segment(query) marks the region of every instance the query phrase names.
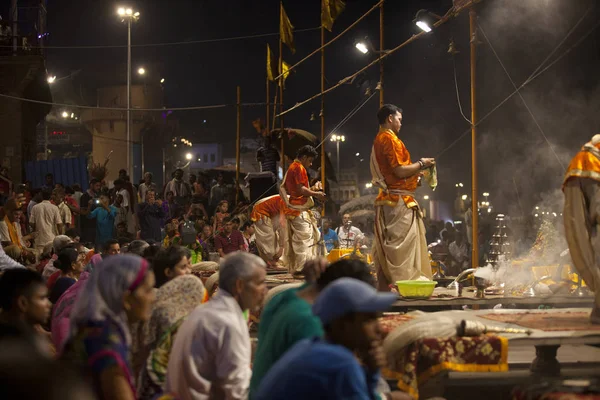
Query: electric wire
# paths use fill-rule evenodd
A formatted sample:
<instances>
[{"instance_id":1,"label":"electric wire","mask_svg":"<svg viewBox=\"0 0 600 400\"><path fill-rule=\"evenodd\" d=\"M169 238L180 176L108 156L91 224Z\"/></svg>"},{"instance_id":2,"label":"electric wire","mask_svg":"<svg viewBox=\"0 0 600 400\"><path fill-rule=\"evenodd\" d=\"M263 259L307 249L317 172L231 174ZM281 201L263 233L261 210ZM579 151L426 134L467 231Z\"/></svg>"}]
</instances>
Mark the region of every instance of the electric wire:
<instances>
[{"instance_id":1,"label":"electric wire","mask_svg":"<svg viewBox=\"0 0 600 400\"><path fill-rule=\"evenodd\" d=\"M200 44L213 43L231 41L278 36L279 32L275 33L269 33L231 37L210 39L158 43L136 44L131 45L132 48L139 47L159 47L183 45ZM84 45L80 46L16 46L17 48L48 49L100 49L123 48L127 48L127 45ZM314 28L295 29L294 32L299 33L320 30L320 27L312 27ZM0 48L15 48L11 45L1 45Z\"/></svg>"},{"instance_id":2,"label":"electric wire","mask_svg":"<svg viewBox=\"0 0 600 400\"><path fill-rule=\"evenodd\" d=\"M562 54L543 69L535 68L540 71L531 75L526 81L510 94L507 96L495 106L476 123L475 126L479 126L484 121L509 100L522 89L532 82L550 68L567 55L595 31L600 25L600 21L599 21L577 41ZM449 150L464 137L471 132L471 128L468 128L455 140L435 157L439 158Z\"/></svg>"}]
</instances>

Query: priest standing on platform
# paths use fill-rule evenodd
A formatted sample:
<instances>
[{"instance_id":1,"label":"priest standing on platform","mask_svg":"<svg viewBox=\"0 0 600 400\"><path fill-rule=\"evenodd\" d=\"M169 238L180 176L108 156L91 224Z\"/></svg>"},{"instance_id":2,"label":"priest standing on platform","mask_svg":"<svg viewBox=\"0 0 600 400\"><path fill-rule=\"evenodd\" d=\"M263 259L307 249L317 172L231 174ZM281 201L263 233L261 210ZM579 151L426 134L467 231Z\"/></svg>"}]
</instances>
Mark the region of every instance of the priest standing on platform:
<instances>
[{"instance_id":1,"label":"priest standing on platform","mask_svg":"<svg viewBox=\"0 0 600 400\"><path fill-rule=\"evenodd\" d=\"M380 127L372 148L370 166L374 184L380 188L379 194L375 202L375 237L373 255L377 273L379 290L389 290L389 285L399 280L413 280L421 277L432 278L422 213L414 194L419 182L421 171L436 164L434 158L423 158L416 162L411 161L410 154L404 144L397 136L402 126L402 110L394 105L387 104L380 109L377 115Z\"/></svg>"},{"instance_id":2,"label":"priest standing on platform","mask_svg":"<svg viewBox=\"0 0 600 400\"><path fill-rule=\"evenodd\" d=\"M318 154L314 147L307 145L298 150L296 158L287 171L280 189L280 195L285 204L285 211L288 221L288 244L285 253L289 266L290 273L297 274L302 270L306 261L317 257L318 253L320 234L317 227L317 222L310 210L314 205L313 197L325 202L325 193L317 190L320 185L320 181L311 189L309 182L307 171Z\"/></svg>"}]
</instances>

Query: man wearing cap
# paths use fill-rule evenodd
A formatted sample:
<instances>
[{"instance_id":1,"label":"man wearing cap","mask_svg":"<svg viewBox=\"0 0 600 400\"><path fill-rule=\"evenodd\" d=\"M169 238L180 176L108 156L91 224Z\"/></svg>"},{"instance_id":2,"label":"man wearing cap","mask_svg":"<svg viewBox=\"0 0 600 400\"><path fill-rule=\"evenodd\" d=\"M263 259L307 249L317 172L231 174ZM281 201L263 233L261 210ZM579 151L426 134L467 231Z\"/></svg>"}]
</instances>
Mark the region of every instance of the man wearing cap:
<instances>
[{"instance_id":1,"label":"man wearing cap","mask_svg":"<svg viewBox=\"0 0 600 400\"><path fill-rule=\"evenodd\" d=\"M340 278L330 284L320 293L312 307L313 312L322 322L325 333L325 338L304 339L293 346L269 371L262 381L254 399L304 399L315 398L342 399L373 399L377 397L376 388L380 375L380 368L385 365L385 356L383 352L381 331L377 317L379 313L387 310L397 298L395 294L377 292L370 284L351 278Z\"/></svg>"}]
</instances>

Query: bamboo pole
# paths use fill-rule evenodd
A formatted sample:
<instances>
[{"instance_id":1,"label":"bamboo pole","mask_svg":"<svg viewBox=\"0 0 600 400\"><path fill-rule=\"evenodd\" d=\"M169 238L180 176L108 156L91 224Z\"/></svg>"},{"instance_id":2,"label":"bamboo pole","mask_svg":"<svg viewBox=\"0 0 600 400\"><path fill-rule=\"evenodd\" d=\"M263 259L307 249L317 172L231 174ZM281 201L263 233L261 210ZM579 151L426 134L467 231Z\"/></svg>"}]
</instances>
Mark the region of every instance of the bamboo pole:
<instances>
[{"instance_id":1,"label":"bamboo pole","mask_svg":"<svg viewBox=\"0 0 600 400\"><path fill-rule=\"evenodd\" d=\"M279 98L280 105L279 112L282 113L283 109L283 80L284 76L283 71L283 60L282 56L283 46L283 41L281 35L281 28L280 28L279 49L279 88L280 100ZM286 166L285 157L284 136L284 125L283 116L280 114L279 119L281 131L281 161L280 161L283 172L285 175ZM283 19L283 4L280 0L280 27L282 23Z\"/></svg>"},{"instance_id":2,"label":"bamboo pole","mask_svg":"<svg viewBox=\"0 0 600 400\"><path fill-rule=\"evenodd\" d=\"M270 135L270 83L268 77L266 79L266 116L265 125L266 135Z\"/></svg>"},{"instance_id":3,"label":"bamboo pole","mask_svg":"<svg viewBox=\"0 0 600 400\"><path fill-rule=\"evenodd\" d=\"M382 57L384 50L384 4L385 3L381 2L380 7L380 30L379 34L380 38L379 51L379 56L380 76L379 83L380 87L379 92L379 103L380 109L384 104L384 66ZM324 89L322 87L322 92Z\"/></svg>"},{"instance_id":4,"label":"bamboo pole","mask_svg":"<svg viewBox=\"0 0 600 400\"><path fill-rule=\"evenodd\" d=\"M234 207L238 205L239 199L239 190L240 162L240 154L241 140L240 136L241 132L241 90L240 86L237 86L237 113L236 140L236 170L235 201L236 203Z\"/></svg>"},{"instance_id":5,"label":"bamboo pole","mask_svg":"<svg viewBox=\"0 0 600 400\"><path fill-rule=\"evenodd\" d=\"M478 267L479 260L478 237L478 221L479 217L478 202L477 168L476 145L476 127L477 119L476 96L476 16L476 12L472 6L469 11L470 29L470 62L471 106L471 142L472 164L472 229L472 268Z\"/></svg>"},{"instance_id":6,"label":"bamboo pole","mask_svg":"<svg viewBox=\"0 0 600 400\"><path fill-rule=\"evenodd\" d=\"M323 186L323 192L325 192L326 182L326 165L325 142L325 99L323 95L321 98L320 123L321 121L321 182ZM325 28L322 24L321 29L321 91L324 91L325 87L325 51L324 47L325 39ZM324 202L323 207L322 215L325 216L325 204Z\"/></svg>"}]
</instances>

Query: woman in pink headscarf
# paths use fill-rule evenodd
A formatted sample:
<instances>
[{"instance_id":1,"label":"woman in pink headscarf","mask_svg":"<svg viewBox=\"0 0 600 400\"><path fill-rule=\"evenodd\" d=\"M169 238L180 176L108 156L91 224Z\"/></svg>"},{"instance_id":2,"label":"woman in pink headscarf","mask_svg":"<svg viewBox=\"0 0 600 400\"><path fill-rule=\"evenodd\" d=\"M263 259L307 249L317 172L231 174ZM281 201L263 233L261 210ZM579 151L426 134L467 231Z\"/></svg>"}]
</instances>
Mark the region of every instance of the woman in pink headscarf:
<instances>
[{"instance_id":1,"label":"woman in pink headscarf","mask_svg":"<svg viewBox=\"0 0 600 400\"><path fill-rule=\"evenodd\" d=\"M70 327L70 316L76 300L79 294L84 287L91 272L83 272L77 282L64 292L53 307L51 326L52 341L58 354L61 354L63 345L68 336ZM99 254L94 254L90 260L92 268L98 267L102 260L102 256Z\"/></svg>"}]
</instances>

